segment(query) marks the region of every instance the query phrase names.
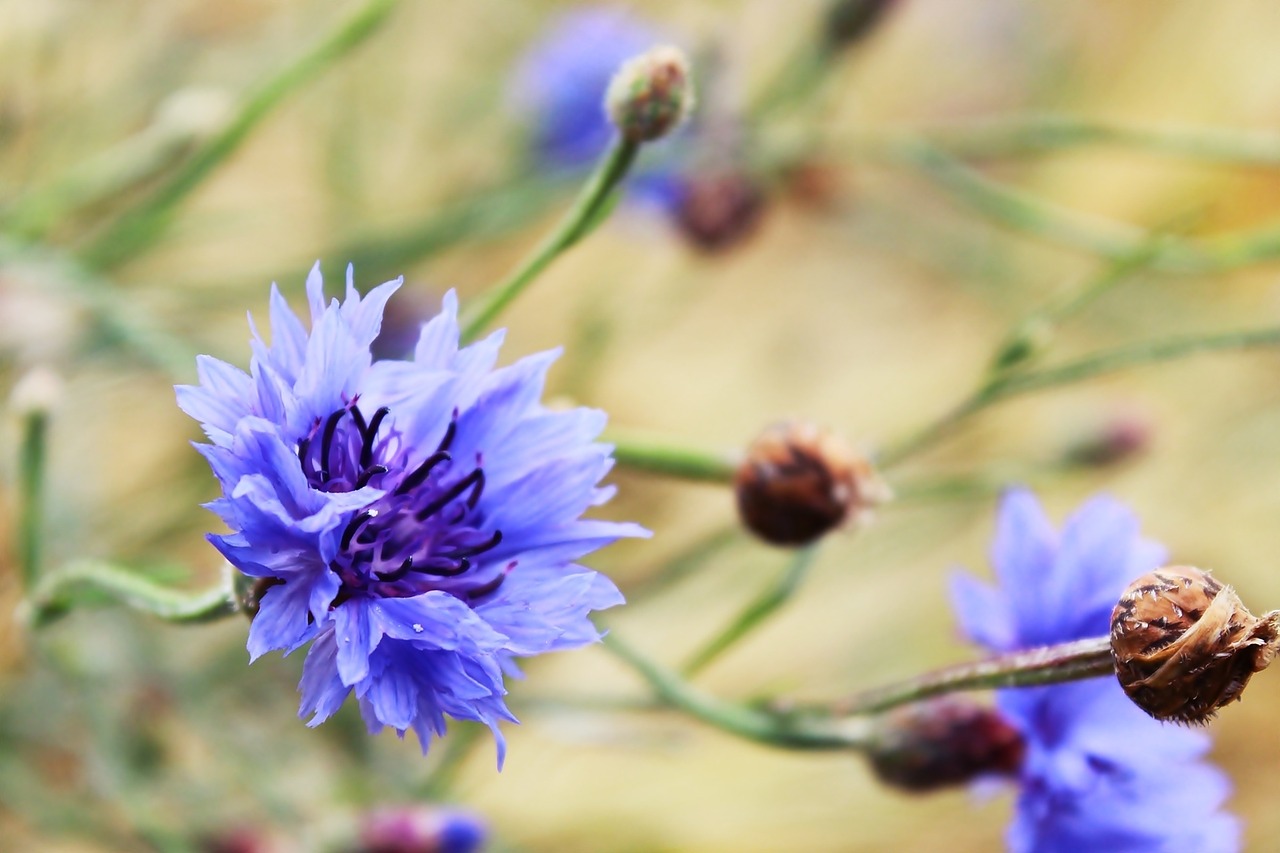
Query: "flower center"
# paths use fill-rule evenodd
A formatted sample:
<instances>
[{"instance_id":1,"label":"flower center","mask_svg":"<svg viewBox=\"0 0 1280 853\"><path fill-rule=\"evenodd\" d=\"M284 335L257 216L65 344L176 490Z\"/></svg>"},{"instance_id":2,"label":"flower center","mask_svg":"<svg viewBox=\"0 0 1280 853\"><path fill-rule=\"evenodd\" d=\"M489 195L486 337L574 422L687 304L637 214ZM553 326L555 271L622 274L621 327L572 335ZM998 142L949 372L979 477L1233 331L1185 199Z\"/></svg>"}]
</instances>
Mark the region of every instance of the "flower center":
<instances>
[{"instance_id":1,"label":"flower center","mask_svg":"<svg viewBox=\"0 0 1280 853\"><path fill-rule=\"evenodd\" d=\"M482 454L476 453L473 468L457 464L451 452L458 426L456 410L437 448L417 462L412 448L405 448L395 428L382 429L390 412L385 406L366 419L355 400L315 424L310 435L299 443L298 458L311 486L327 492L348 492L372 484L386 493L354 515L341 533L339 554L329 565L343 583L334 605L356 596L407 597L441 589L469 602L494 592L515 565L485 558L502 542L502 532L489 526L478 506L486 484Z\"/></svg>"}]
</instances>

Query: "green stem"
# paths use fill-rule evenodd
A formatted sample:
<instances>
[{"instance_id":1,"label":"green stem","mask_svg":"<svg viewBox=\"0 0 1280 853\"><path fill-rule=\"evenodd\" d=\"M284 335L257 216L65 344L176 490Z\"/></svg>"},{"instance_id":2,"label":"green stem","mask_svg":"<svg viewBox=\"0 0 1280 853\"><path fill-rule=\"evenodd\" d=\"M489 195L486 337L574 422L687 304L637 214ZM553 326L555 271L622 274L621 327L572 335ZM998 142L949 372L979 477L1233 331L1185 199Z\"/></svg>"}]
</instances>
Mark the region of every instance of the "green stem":
<instances>
[{"instance_id":1,"label":"green stem","mask_svg":"<svg viewBox=\"0 0 1280 853\"><path fill-rule=\"evenodd\" d=\"M1026 372L999 374L991 377L969 396L939 419L886 449L879 455L878 464L883 469L900 463L944 438L971 416L1000 401L1049 388L1067 385L1135 366L1169 361L1198 353L1280 345L1280 326L1255 330L1227 332L1214 335L1191 335L1131 345L1093 354L1063 365Z\"/></svg>"},{"instance_id":2,"label":"green stem","mask_svg":"<svg viewBox=\"0 0 1280 853\"><path fill-rule=\"evenodd\" d=\"M898 706L953 692L1044 685L1104 676L1114 673L1109 637L1097 637L1015 652L979 661L962 664L934 671L900 683L872 690L823 706L822 711L837 717L860 716L879 713Z\"/></svg>"},{"instance_id":3,"label":"green stem","mask_svg":"<svg viewBox=\"0 0 1280 853\"><path fill-rule=\"evenodd\" d=\"M667 439L623 431L608 430L603 440L614 445L614 458L621 467L696 481L715 483L731 483L738 466L737 454L684 445Z\"/></svg>"},{"instance_id":4,"label":"green stem","mask_svg":"<svg viewBox=\"0 0 1280 853\"><path fill-rule=\"evenodd\" d=\"M686 662L681 671L685 677L692 677L712 662L788 601L799 588L814 563L817 551L817 547L808 547L797 553L781 576L743 609L723 630L700 649Z\"/></svg>"},{"instance_id":5,"label":"green stem","mask_svg":"<svg viewBox=\"0 0 1280 853\"><path fill-rule=\"evenodd\" d=\"M225 128L215 135L141 205L120 218L85 249L81 256L87 265L101 270L117 267L154 243L164 231L176 207L240 146L263 119L291 94L324 71L371 35L396 6L398 0L370 0L309 50L249 94Z\"/></svg>"},{"instance_id":6,"label":"green stem","mask_svg":"<svg viewBox=\"0 0 1280 853\"><path fill-rule=\"evenodd\" d=\"M1118 261L1136 253L1155 236L1139 227L1092 217L1057 206L1025 192L990 179L927 142L917 139L891 153L890 159L913 168L967 206L999 224L1057 244ZM1269 224L1253 230L1198 241L1167 239L1150 261L1150 267L1164 272L1184 274L1209 274L1280 258L1280 224Z\"/></svg>"},{"instance_id":7,"label":"green stem","mask_svg":"<svg viewBox=\"0 0 1280 853\"><path fill-rule=\"evenodd\" d=\"M171 622L190 623L213 621L236 613L239 609L229 575L223 583L214 588L196 591L182 591L158 584L135 572L112 564L93 561L76 561L45 575L28 598L30 624L39 628L63 615L79 603L77 593L91 589L132 608Z\"/></svg>"},{"instance_id":8,"label":"green stem","mask_svg":"<svg viewBox=\"0 0 1280 853\"><path fill-rule=\"evenodd\" d=\"M49 411L42 407L23 412L18 465L18 498L17 541L18 558L24 590L30 592L35 586L41 574L43 555L44 505Z\"/></svg>"},{"instance_id":9,"label":"green stem","mask_svg":"<svg viewBox=\"0 0 1280 853\"><path fill-rule=\"evenodd\" d=\"M477 745L483 742L482 736L488 732L481 724L472 722L460 725L444 743L444 752L440 760L417 791L417 798L425 802L442 802L448 799L462 769Z\"/></svg>"},{"instance_id":10,"label":"green stem","mask_svg":"<svg viewBox=\"0 0 1280 853\"><path fill-rule=\"evenodd\" d=\"M629 170L639 149L639 144L618 138L605 155L568 212L557 225L509 275L468 305L463 313L461 339L471 341L481 332L556 258L588 234L603 221L616 197L615 191Z\"/></svg>"},{"instance_id":11,"label":"green stem","mask_svg":"<svg viewBox=\"0 0 1280 853\"><path fill-rule=\"evenodd\" d=\"M871 725L866 719L813 719L790 715L782 715L721 700L694 688L673 672L650 660L618 637L616 633L611 633L603 640L606 648L641 675L664 702L726 732L754 741L776 747L805 750L866 749L871 739Z\"/></svg>"},{"instance_id":12,"label":"green stem","mask_svg":"<svg viewBox=\"0 0 1280 853\"><path fill-rule=\"evenodd\" d=\"M168 128L154 124L61 175L49 185L40 187L17 201L3 216L6 232L26 240L40 240L80 211L97 204L118 199L171 167L191 149L197 138L193 130Z\"/></svg>"},{"instance_id":13,"label":"green stem","mask_svg":"<svg viewBox=\"0 0 1280 853\"><path fill-rule=\"evenodd\" d=\"M966 125L925 129L911 135L926 137L952 154L969 160L1005 158L1086 145L1102 144L1133 147L1169 155L1242 166L1280 167L1280 136L1274 133L1184 126L1128 124L1051 115L1047 116L1021 116L982 121Z\"/></svg>"}]
</instances>

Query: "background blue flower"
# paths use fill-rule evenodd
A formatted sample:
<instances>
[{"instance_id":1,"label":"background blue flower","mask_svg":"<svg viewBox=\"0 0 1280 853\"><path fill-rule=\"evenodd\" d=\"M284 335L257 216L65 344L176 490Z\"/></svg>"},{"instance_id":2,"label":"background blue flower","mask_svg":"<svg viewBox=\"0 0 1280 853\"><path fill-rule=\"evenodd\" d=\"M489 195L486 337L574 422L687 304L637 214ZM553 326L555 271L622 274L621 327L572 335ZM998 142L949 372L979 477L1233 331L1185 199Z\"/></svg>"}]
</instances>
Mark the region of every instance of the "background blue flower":
<instances>
[{"instance_id":1,"label":"background blue flower","mask_svg":"<svg viewBox=\"0 0 1280 853\"><path fill-rule=\"evenodd\" d=\"M460 349L456 296L447 294L442 312L423 327L412 360L373 361L368 348L378 334L383 308L401 282L388 282L360 297L348 269L346 300L326 304L318 264L306 282L312 325L309 333L275 288L271 292L270 345L255 330L250 374L206 356L199 360L200 385L177 388L181 408L202 423L211 443L199 446L222 486L223 497L209 504L233 532L209 537L233 565L267 585L247 643L253 658L273 649L289 651L311 642L301 681L302 709L314 725L330 717L353 692L370 730L416 731L424 752L450 716L489 724L503 749L497 721L513 719L504 702L504 675L516 673L514 658L589 644L600 637L587 615L623 601L610 580L574 562L622 536L648 535L636 525L580 518L613 493L597 485L612 466L611 447L592 441L604 427L605 414L587 408L552 412L540 404L545 374L559 352L542 353L494 370L502 332Z\"/></svg>"},{"instance_id":2,"label":"background blue flower","mask_svg":"<svg viewBox=\"0 0 1280 853\"><path fill-rule=\"evenodd\" d=\"M1232 851L1239 848L1239 823L1219 808L1229 794L1229 783L1218 770L1200 761L1211 745L1203 733L1156 721L1132 704L1112 677L1043 687L1000 690L997 705L1025 734L1027 754L1020 776L1016 813L1008 835L1010 850L1050 853L1086 850L1129 851ZM1138 519L1123 505L1105 496L1089 500L1055 532L1032 493L1014 489L1002 500L991 558L999 584L993 587L961 573L953 578L952 595L963 630L971 639L997 652L1107 635L1112 609L1130 581L1165 562L1164 548L1140 537Z\"/></svg>"},{"instance_id":3,"label":"background blue flower","mask_svg":"<svg viewBox=\"0 0 1280 853\"><path fill-rule=\"evenodd\" d=\"M673 42L670 37L628 15L624 10L605 6L587 6L565 12L549 24L542 38L529 49L516 69L513 95L520 110L530 118L530 143L535 161L541 166L570 172L591 167L604 152L617 132L605 114L604 95L614 74L625 61L656 46ZM672 139L646 144L629 184L634 198L663 207L674 207L681 197L681 183L675 171Z\"/></svg>"}]
</instances>

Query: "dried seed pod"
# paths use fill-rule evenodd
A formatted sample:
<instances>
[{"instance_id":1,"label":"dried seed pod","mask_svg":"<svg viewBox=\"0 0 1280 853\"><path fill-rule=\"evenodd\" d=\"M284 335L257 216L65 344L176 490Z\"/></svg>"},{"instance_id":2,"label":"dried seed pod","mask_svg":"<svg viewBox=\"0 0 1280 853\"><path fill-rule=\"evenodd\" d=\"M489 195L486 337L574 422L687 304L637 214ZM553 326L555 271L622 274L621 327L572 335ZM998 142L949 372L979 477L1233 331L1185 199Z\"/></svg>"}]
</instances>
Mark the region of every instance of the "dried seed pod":
<instances>
[{"instance_id":1,"label":"dried seed pod","mask_svg":"<svg viewBox=\"0 0 1280 853\"><path fill-rule=\"evenodd\" d=\"M1220 707L1238 699L1251 676L1269 665L1280 647L1280 611L1273 611L1260 618L1251 615L1232 588L1221 584L1204 571L1193 567L1175 566L1152 571L1133 582L1114 608L1111 626L1111 645L1118 678L1128 697L1156 719L1195 723L1207 722Z\"/></svg>"},{"instance_id":2,"label":"dried seed pod","mask_svg":"<svg viewBox=\"0 0 1280 853\"><path fill-rule=\"evenodd\" d=\"M876 776L886 784L915 794L966 783L982 775L1017 773L1026 751L1022 734L995 709L957 695L902 706L877 720L877 733L867 754Z\"/></svg>"},{"instance_id":3,"label":"dried seed pod","mask_svg":"<svg viewBox=\"0 0 1280 853\"><path fill-rule=\"evenodd\" d=\"M770 426L751 444L735 476L735 488L740 517L747 528L767 542L785 546L807 545L852 517L855 521L868 513L873 506L891 497L887 488L866 459L855 453L837 435L808 423L792 422Z\"/></svg>"},{"instance_id":4,"label":"dried seed pod","mask_svg":"<svg viewBox=\"0 0 1280 853\"><path fill-rule=\"evenodd\" d=\"M756 231L766 207L765 196L755 181L744 173L725 171L692 176L683 182L681 199L674 214L679 232L693 247L710 254L729 248L747 239Z\"/></svg>"}]
</instances>

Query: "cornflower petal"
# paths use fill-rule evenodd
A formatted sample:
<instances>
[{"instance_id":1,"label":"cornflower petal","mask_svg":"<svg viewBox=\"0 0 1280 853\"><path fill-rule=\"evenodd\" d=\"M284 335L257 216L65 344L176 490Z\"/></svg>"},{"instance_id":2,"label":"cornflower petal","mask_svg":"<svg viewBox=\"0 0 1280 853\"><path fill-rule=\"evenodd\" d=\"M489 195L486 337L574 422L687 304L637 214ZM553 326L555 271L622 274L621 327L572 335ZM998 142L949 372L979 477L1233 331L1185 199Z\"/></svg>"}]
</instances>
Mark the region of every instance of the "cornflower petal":
<instances>
[{"instance_id":1,"label":"cornflower petal","mask_svg":"<svg viewBox=\"0 0 1280 853\"><path fill-rule=\"evenodd\" d=\"M424 753L450 717L481 722L493 729L501 758L506 751L498 723L515 720L505 705L504 674L516 672L515 658L584 645L600 639L589 614L623 602L614 584L576 561L621 537L649 535L638 525L580 517L613 493L598 484L612 466L610 446L594 442L606 419L595 410L550 411L540 403L547 372L560 351L542 353L494 370L503 333L460 348L456 295L446 294L441 314L424 325L412 360L374 362L370 353L386 304L402 281L387 282L360 296L349 267L344 300L326 302L318 265L307 278L308 330L273 286L270 297L270 344L254 332L250 372L202 357L198 385L177 388L179 404L202 424L211 444L198 445L222 488L222 496L208 505L231 530L209 538L232 565L266 585L248 640L250 658L311 644L302 670L300 714L317 726L354 693L370 732L386 727L417 734Z\"/></svg>"}]
</instances>

